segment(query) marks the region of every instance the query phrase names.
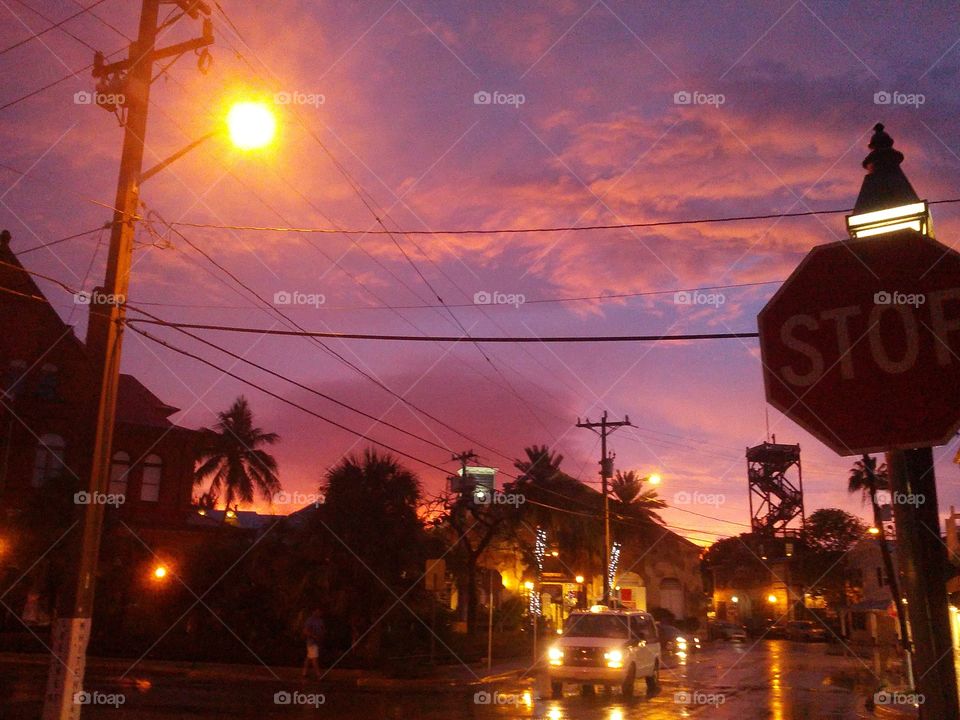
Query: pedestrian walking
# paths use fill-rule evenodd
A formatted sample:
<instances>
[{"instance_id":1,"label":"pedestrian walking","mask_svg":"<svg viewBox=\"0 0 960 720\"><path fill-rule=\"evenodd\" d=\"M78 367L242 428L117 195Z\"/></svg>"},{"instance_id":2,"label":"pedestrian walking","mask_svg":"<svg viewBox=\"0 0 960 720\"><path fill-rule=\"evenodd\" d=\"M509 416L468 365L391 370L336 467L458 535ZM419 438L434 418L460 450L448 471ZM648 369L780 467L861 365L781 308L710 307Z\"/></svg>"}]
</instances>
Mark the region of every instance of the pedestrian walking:
<instances>
[{"instance_id":1,"label":"pedestrian walking","mask_svg":"<svg viewBox=\"0 0 960 720\"><path fill-rule=\"evenodd\" d=\"M322 611L319 607L315 607L304 623L303 632L306 642L306 654L302 671L302 677L307 678L308 670L312 667L316 680L320 679L319 661L320 650L325 635L326 627Z\"/></svg>"}]
</instances>

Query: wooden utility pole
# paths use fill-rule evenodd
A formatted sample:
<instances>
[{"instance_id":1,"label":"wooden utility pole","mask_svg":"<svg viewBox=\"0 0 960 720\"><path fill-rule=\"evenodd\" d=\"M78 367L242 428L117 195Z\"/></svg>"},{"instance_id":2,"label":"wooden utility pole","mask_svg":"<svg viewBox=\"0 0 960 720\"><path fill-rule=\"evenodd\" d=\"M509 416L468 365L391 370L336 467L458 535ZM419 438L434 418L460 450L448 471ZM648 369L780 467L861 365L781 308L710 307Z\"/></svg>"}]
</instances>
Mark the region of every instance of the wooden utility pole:
<instances>
[{"instance_id":1,"label":"wooden utility pole","mask_svg":"<svg viewBox=\"0 0 960 720\"><path fill-rule=\"evenodd\" d=\"M134 226L137 217L150 91L155 60L212 44L209 20L205 20L203 37L156 51L160 4L172 0L143 0L137 39L130 46L127 59L106 66L99 52L94 61L94 75L98 78L97 103L124 114L124 135L105 279L102 291L97 293L97 308L92 303L89 322L99 324L98 332L91 333L92 342L88 349L98 381L91 398L91 410L95 409L89 454L80 468L80 477L87 475L90 498L99 498L106 492L110 470L126 303L133 250ZM92 502L82 506L82 538L72 562L76 577L58 600L60 612L52 627L52 654L42 714L43 720L77 720L80 716L87 645L90 637L96 576L104 516L104 504ZM192 17L210 13L205 3L194 0L174 0Z\"/></svg>"},{"instance_id":2,"label":"wooden utility pole","mask_svg":"<svg viewBox=\"0 0 960 720\"><path fill-rule=\"evenodd\" d=\"M608 604L610 597L610 584L609 571L611 540L610 535L608 483L613 474L613 455L608 455L607 446L607 436L620 427L632 426L627 415L623 421L608 421L608 414L605 410L599 422L591 422L588 417L585 422L577 421L577 427L591 429L599 435L601 440L601 449L600 468L603 502L603 533L604 537L603 566L603 604Z\"/></svg>"}]
</instances>

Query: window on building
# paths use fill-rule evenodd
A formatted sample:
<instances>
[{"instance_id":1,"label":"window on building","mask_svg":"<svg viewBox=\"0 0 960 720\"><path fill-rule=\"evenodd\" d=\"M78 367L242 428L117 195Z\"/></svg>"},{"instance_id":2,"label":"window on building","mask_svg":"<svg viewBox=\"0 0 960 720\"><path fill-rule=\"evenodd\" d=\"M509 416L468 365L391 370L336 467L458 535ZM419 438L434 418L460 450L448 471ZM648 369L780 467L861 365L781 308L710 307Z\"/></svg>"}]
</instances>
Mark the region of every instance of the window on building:
<instances>
[{"instance_id":1,"label":"window on building","mask_svg":"<svg viewBox=\"0 0 960 720\"><path fill-rule=\"evenodd\" d=\"M162 474L162 460L158 455L152 454L145 459L142 474L140 499L144 501L155 502L159 500L159 493Z\"/></svg>"},{"instance_id":2,"label":"window on building","mask_svg":"<svg viewBox=\"0 0 960 720\"><path fill-rule=\"evenodd\" d=\"M14 359L10 361L3 373L0 390L7 399L11 400L15 399L18 391L22 385L23 376L27 368L26 361Z\"/></svg>"},{"instance_id":3,"label":"window on building","mask_svg":"<svg viewBox=\"0 0 960 720\"><path fill-rule=\"evenodd\" d=\"M34 393L37 398L48 401L57 401L59 398L59 380L58 369L54 364L47 363L42 366L39 379Z\"/></svg>"},{"instance_id":4,"label":"window on building","mask_svg":"<svg viewBox=\"0 0 960 720\"><path fill-rule=\"evenodd\" d=\"M109 493L116 495L126 495L130 468L130 458L129 454L123 451L119 451L113 454L110 477Z\"/></svg>"},{"instance_id":5,"label":"window on building","mask_svg":"<svg viewBox=\"0 0 960 720\"><path fill-rule=\"evenodd\" d=\"M65 442L61 436L53 434L45 434L40 438L36 454L32 483L34 487L40 487L50 481L60 477L65 467L64 460Z\"/></svg>"}]
</instances>

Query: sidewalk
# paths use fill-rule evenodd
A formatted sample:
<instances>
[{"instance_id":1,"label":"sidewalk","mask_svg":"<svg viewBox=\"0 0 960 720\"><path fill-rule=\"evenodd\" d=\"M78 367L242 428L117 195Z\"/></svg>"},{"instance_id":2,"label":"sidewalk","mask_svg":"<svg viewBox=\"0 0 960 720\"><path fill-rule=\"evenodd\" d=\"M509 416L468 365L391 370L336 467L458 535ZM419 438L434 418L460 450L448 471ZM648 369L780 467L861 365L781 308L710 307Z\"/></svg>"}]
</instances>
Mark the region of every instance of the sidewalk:
<instances>
[{"instance_id":1,"label":"sidewalk","mask_svg":"<svg viewBox=\"0 0 960 720\"><path fill-rule=\"evenodd\" d=\"M87 664L87 670L90 677L121 684L132 683L146 679L153 684L185 680L208 681L280 682L294 684L317 682L313 679L303 680L300 667L224 664L145 660L135 664L132 659L90 657ZM517 658L494 663L489 672L485 663L442 665L432 669L425 668L425 675L415 678L393 678L379 671L337 668L328 670L321 667L322 683L371 690L386 690L447 689L454 690L517 679L532 672L529 659ZM16 666L47 666L50 658L45 655L3 652L0 656L0 665L10 664Z\"/></svg>"}]
</instances>

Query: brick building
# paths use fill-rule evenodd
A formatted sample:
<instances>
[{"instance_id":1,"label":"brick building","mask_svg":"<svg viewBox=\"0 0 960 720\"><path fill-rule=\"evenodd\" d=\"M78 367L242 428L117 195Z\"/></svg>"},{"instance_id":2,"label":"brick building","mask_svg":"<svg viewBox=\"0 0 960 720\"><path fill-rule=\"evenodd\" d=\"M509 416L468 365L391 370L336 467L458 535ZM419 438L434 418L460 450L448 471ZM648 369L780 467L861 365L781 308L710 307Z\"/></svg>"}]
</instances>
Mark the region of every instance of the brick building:
<instances>
[{"instance_id":1,"label":"brick building","mask_svg":"<svg viewBox=\"0 0 960 720\"><path fill-rule=\"evenodd\" d=\"M35 560L16 546L16 535L11 529L40 497L54 485L67 507L63 516L56 516L51 502L50 523L76 514L77 497L65 502L61 495L84 490L88 482L83 467L92 439L92 390L98 381L87 347L101 327L92 321L84 343L55 311L12 251L9 232L0 233L0 523L0 574L14 576ZM114 527L123 527L158 555L182 555L195 540L197 533L190 523L197 432L177 425L169 419L178 410L161 400L138 379L125 373L120 379L113 447L113 463L108 492L124 501L109 509ZM30 591L29 576L11 594L16 613ZM100 562L107 562L111 546L107 536Z\"/></svg>"}]
</instances>

